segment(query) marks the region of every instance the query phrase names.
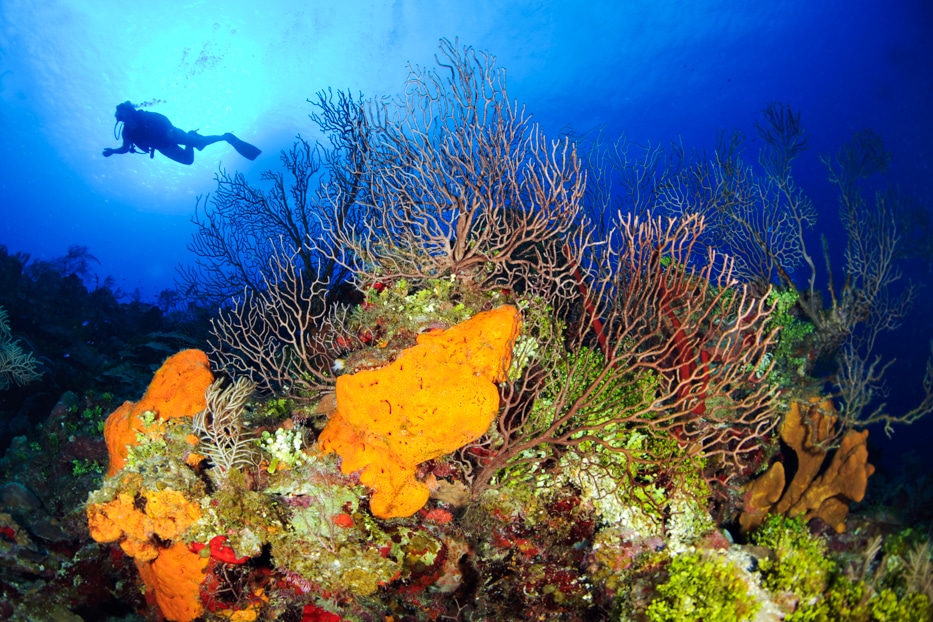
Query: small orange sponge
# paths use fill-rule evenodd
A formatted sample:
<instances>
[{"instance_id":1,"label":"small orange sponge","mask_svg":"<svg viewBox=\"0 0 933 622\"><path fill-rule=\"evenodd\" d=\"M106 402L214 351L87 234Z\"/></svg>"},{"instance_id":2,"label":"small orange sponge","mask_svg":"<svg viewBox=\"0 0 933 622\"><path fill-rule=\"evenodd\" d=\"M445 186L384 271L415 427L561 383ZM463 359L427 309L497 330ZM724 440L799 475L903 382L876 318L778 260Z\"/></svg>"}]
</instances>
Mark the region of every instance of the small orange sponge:
<instances>
[{"instance_id":1,"label":"small orange sponge","mask_svg":"<svg viewBox=\"0 0 933 622\"><path fill-rule=\"evenodd\" d=\"M201 518L201 510L198 504L187 499L181 492L170 489L160 490L146 490L141 492L138 499L127 493L120 493L112 500L106 503L93 503L88 505L87 511L90 534L96 541L105 543L118 541L123 551L138 561L150 561L159 555L156 537L163 541L179 540L186 530Z\"/></svg>"},{"instance_id":2,"label":"small orange sponge","mask_svg":"<svg viewBox=\"0 0 933 622\"><path fill-rule=\"evenodd\" d=\"M143 431L140 417L144 412L151 411L157 413L160 419L165 420L175 417L192 417L206 407L204 393L213 381L207 354L199 350L192 349L180 352L168 358L155 375L142 399L136 403L127 401L109 416L105 423L104 434L110 458L107 476L113 476L124 467L128 453L127 445L138 445L137 434Z\"/></svg>"},{"instance_id":3,"label":"small orange sponge","mask_svg":"<svg viewBox=\"0 0 933 622\"><path fill-rule=\"evenodd\" d=\"M499 409L499 394L495 383L505 380L511 363L512 349L520 328L519 312L515 307L506 305L476 316L447 330L419 335L416 346L403 351L393 363L383 368L341 376L336 383L337 410L319 437L321 450L340 454L344 473L360 472L360 481L374 490L369 504L374 515L382 518L409 517L425 505L429 495L428 487L415 477L418 464L450 453L483 435L488 429Z\"/></svg>"}]
</instances>

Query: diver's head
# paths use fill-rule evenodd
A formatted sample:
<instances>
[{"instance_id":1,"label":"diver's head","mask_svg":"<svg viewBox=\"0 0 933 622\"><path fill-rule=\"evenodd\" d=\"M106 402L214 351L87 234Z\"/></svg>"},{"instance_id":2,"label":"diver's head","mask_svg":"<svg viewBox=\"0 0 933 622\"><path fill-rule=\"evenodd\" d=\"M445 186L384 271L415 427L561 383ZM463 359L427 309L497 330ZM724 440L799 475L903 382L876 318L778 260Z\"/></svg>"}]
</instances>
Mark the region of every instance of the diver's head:
<instances>
[{"instance_id":1,"label":"diver's head","mask_svg":"<svg viewBox=\"0 0 933 622\"><path fill-rule=\"evenodd\" d=\"M116 121L124 122L128 120L136 109L134 105L129 100L117 105L115 115Z\"/></svg>"}]
</instances>

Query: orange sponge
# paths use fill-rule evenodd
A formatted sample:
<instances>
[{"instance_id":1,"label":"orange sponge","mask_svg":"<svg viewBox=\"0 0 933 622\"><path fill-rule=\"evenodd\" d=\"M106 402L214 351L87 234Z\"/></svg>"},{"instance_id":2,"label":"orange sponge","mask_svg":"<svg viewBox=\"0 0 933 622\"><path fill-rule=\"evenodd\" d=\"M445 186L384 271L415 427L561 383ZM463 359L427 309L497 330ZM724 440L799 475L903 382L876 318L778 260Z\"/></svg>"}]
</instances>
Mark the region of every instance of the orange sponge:
<instances>
[{"instance_id":1,"label":"orange sponge","mask_svg":"<svg viewBox=\"0 0 933 622\"><path fill-rule=\"evenodd\" d=\"M213 381L207 356L203 351L191 349L180 352L168 358L157 372L142 399L135 404L127 401L109 416L105 423L104 434L110 458L107 476L113 476L125 466L128 445L138 445L137 434L143 431L140 417L145 411L155 412L163 421L175 417L192 417L206 407L204 393Z\"/></svg>"},{"instance_id":2,"label":"orange sponge","mask_svg":"<svg viewBox=\"0 0 933 622\"><path fill-rule=\"evenodd\" d=\"M183 542L178 541L186 530L201 518L201 508L196 502L188 500L181 492L170 489L157 490L144 490L136 496L121 492L112 500L106 503L90 503L87 512L90 534L97 542L118 542L125 553L134 558L142 579L146 585L148 594L152 594L162 614L167 620L186 621L195 619L202 613L204 608L200 599L199 587L204 578L208 559L190 551ZM166 549L163 544L166 541L177 541Z\"/></svg>"},{"instance_id":3,"label":"orange sponge","mask_svg":"<svg viewBox=\"0 0 933 622\"><path fill-rule=\"evenodd\" d=\"M152 594L160 611L166 620L178 622L189 622L198 618L205 611L200 596L200 587L205 577L209 559L191 551L184 543L178 542L167 548L160 549L159 555L154 560L146 562L137 559L136 564L144 584L148 587L147 594Z\"/></svg>"},{"instance_id":4,"label":"orange sponge","mask_svg":"<svg viewBox=\"0 0 933 622\"><path fill-rule=\"evenodd\" d=\"M514 307L506 305L480 314L447 330L418 336L418 345L403 351L393 363L383 368L339 377L336 386L337 410L321 434L319 442L324 452L336 452L341 456L343 473L361 472L360 481L374 490L370 503L373 514L382 518L410 516L424 506L429 494L427 486L415 477L417 465L452 452L483 435L488 429L499 409L499 397L496 383L505 380L511 362L512 348L520 327L519 311Z\"/></svg>"},{"instance_id":5,"label":"orange sponge","mask_svg":"<svg viewBox=\"0 0 933 622\"><path fill-rule=\"evenodd\" d=\"M833 402L829 399L811 398L809 405L794 401L784 419L781 429L781 439L796 454L796 466L790 483L786 483L784 465L776 461L765 473L745 486L745 510L738 519L744 533L756 529L770 513L796 517L802 515L806 521L819 517L839 533L843 533L850 501L860 502L864 497L868 479L874 473L874 466L868 463L867 430L860 431L850 430L845 433L837 450L828 458L830 453L827 445L834 436L838 420Z\"/></svg>"},{"instance_id":6,"label":"orange sponge","mask_svg":"<svg viewBox=\"0 0 933 622\"><path fill-rule=\"evenodd\" d=\"M139 561L153 560L159 553L154 536L163 541L176 540L201 517L201 510L198 504L185 498L181 492L170 489L159 490L145 490L136 497L127 493L120 493L112 500L106 503L93 503L88 505L87 511L90 534L97 542L118 542L125 552Z\"/></svg>"}]
</instances>

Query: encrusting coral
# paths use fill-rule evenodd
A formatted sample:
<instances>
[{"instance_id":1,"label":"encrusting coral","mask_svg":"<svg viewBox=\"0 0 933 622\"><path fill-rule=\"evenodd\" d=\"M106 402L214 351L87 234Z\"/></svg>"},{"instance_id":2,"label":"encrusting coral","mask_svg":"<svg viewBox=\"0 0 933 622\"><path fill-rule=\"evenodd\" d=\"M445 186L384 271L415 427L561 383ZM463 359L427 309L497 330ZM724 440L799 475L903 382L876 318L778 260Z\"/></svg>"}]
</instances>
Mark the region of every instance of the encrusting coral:
<instances>
[{"instance_id":1,"label":"encrusting coral","mask_svg":"<svg viewBox=\"0 0 933 622\"><path fill-rule=\"evenodd\" d=\"M868 478L874 471L874 467L868 463L867 430L859 432L851 430L846 433L828 466L820 473L829 451L824 445L832 438L837 420L832 401L813 398L805 409L799 402L793 401L781 427L781 438L797 455L797 469L787 488L783 463L776 462L761 476L749 484L745 490L746 508L739 520L743 531L748 532L758 527L769 513L792 517L803 516L806 521L819 517L839 533L844 531L849 501L860 502L864 497Z\"/></svg>"},{"instance_id":2,"label":"encrusting coral","mask_svg":"<svg viewBox=\"0 0 933 622\"><path fill-rule=\"evenodd\" d=\"M337 452L342 458L342 471L348 474L361 470L360 481L374 490L369 504L374 515L381 518L410 516L425 505L429 496L428 486L415 477L417 465L452 452L478 438L487 431L499 408L499 397L496 383L505 380L511 361L512 348L520 327L519 312L514 306L505 305L483 312L447 330L419 335L417 345L403 351L393 363L383 368L341 376L336 383L337 410L321 434L319 442L324 452Z\"/></svg>"},{"instance_id":3,"label":"encrusting coral","mask_svg":"<svg viewBox=\"0 0 933 622\"><path fill-rule=\"evenodd\" d=\"M141 400L135 403L127 401L109 416L104 426L104 435L110 458L107 476L113 476L125 466L128 453L127 446L138 445L138 435L144 432L141 417L144 412L154 412L162 421L177 417L192 417L206 407L205 392L214 380L207 356L203 351L190 349L178 353L168 358L157 372Z\"/></svg>"}]
</instances>

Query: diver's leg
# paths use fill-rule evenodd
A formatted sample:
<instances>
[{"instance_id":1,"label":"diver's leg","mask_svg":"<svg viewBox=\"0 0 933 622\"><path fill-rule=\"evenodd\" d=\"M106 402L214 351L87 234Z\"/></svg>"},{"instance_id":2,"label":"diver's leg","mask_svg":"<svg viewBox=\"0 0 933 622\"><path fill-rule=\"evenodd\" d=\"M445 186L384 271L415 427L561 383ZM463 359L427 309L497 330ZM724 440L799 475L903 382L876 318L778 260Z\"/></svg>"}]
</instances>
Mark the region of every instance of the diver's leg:
<instances>
[{"instance_id":1,"label":"diver's leg","mask_svg":"<svg viewBox=\"0 0 933 622\"><path fill-rule=\"evenodd\" d=\"M186 133L184 138L178 141L180 144L191 145L199 150L203 150L206 146L226 140L225 136L211 135L207 136L203 136L197 133L197 130L193 130L187 133Z\"/></svg>"},{"instance_id":2,"label":"diver's leg","mask_svg":"<svg viewBox=\"0 0 933 622\"><path fill-rule=\"evenodd\" d=\"M182 164L189 165L193 163L194 159L194 153L192 145L187 145L184 149L178 145L173 145L175 146L157 149L160 153L172 160Z\"/></svg>"},{"instance_id":3,"label":"diver's leg","mask_svg":"<svg viewBox=\"0 0 933 622\"><path fill-rule=\"evenodd\" d=\"M250 160L254 160L261 154L261 150L253 145L241 140L231 133L224 134L224 139L241 155Z\"/></svg>"}]
</instances>

